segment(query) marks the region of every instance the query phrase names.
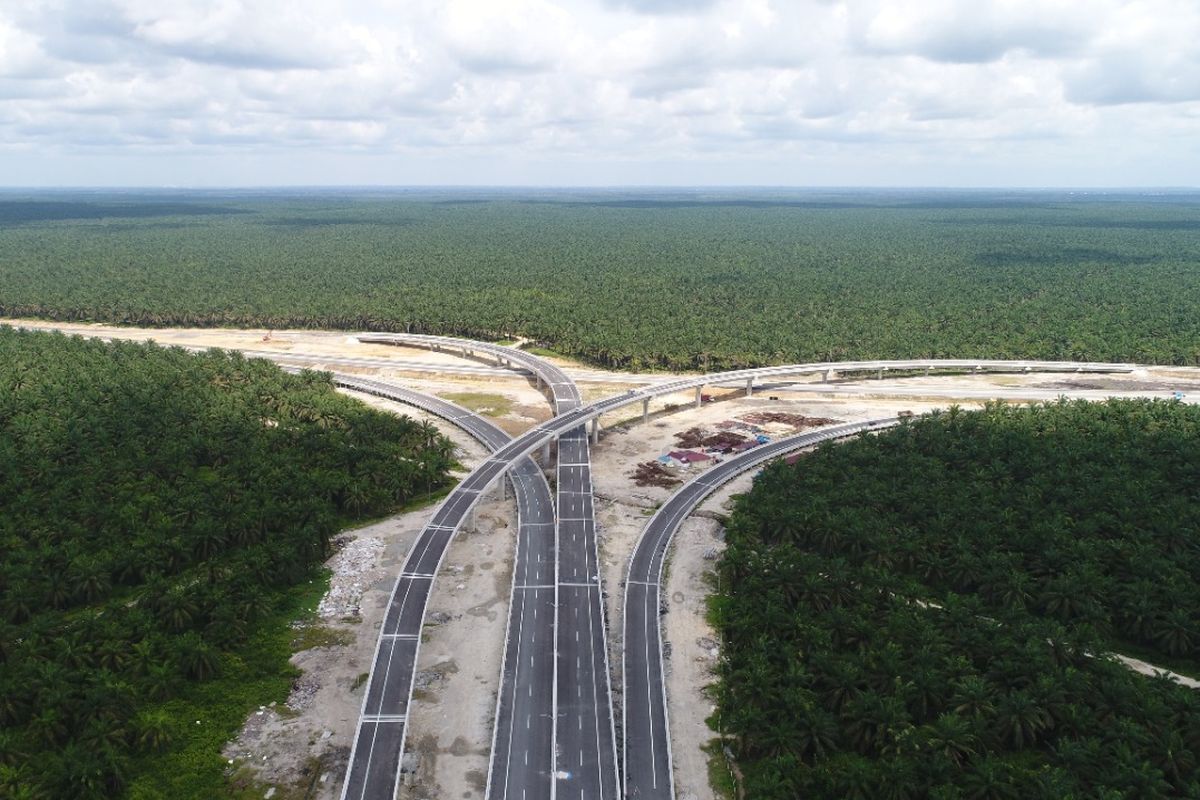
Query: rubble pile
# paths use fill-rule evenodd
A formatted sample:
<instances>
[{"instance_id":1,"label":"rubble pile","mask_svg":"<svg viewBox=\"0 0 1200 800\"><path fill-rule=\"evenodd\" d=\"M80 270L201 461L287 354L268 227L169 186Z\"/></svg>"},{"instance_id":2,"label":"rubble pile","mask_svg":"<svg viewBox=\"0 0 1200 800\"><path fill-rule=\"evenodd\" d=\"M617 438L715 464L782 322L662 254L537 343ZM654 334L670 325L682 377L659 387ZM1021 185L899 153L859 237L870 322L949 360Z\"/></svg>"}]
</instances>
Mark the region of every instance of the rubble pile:
<instances>
[{"instance_id":1,"label":"rubble pile","mask_svg":"<svg viewBox=\"0 0 1200 800\"><path fill-rule=\"evenodd\" d=\"M358 616L363 593L372 581L370 574L377 565L384 548L383 540L373 537L365 537L348 541L326 564L332 572L329 590L318 606L318 615L325 619L336 619Z\"/></svg>"}]
</instances>

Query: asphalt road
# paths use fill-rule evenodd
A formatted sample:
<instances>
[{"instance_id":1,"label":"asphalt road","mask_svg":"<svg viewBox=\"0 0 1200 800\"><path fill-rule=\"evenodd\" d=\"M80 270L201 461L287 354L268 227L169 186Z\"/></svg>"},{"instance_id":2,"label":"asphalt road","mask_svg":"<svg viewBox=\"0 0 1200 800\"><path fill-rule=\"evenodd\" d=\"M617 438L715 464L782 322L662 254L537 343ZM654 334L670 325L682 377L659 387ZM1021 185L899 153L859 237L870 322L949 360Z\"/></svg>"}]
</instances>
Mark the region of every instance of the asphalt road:
<instances>
[{"instance_id":1,"label":"asphalt road","mask_svg":"<svg viewBox=\"0 0 1200 800\"><path fill-rule=\"evenodd\" d=\"M496 720L521 718L529 721L519 737L513 737L513 727L497 724L492 749L494 784L506 789L512 768L517 770L521 795L530 798L549 797L553 774L551 751L552 730L553 636L544 631L538 641L537 615L553 619L553 590L533 591L518 590L516 585L535 582L543 570L554 569L554 509L549 487L540 467L528 457L520 459L510 473L518 510L518 538L514 568L514 585ZM388 635L390 619L385 623L371 676L387 682L376 695L369 684L342 797L393 797L399 775L389 773L399 765L399 749L403 745L407 700L401 708L395 698L410 697L420 626L431 581L413 577L407 562L389 607L389 619L393 608L423 607L413 629L411 613L397 612L408 625ZM335 376L338 385L413 405L454 422L493 451L509 442L510 436L482 417L438 398L379 381ZM424 552L426 541L449 543L441 528L431 525L424 529L411 553ZM521 741L519 752L512 752L515 738ZM535 624L524 624L529 617Z\"/></svg>"},{"instance_id":2,"label":"asphalt road","mask_svg":"<svg viewBox=\"0 0 1200 800\"><path fill-rule=\"evenodd\" d=\"M643 531L631 557L625 587L624 616L624 718L623 722L624 790L626 798L670 800L675 796L661 639L660 612L663 608L660 593L664 560L670 542L681 523L704 498L740 474L775 457L831 439L840 438L891 426L897 421L892 418L831 427L767 443L718 464L681 487L657 511Z\"/></svg>"},{"instance_id":3,"label":"asphalt road","mask_svg":"<svg viewBox=\"0 0 1200 800\"><path fill-rule=\"evenodd\" d=\"M577 423L558 436L556 471L556 523L553 527L553 541L538 550L552 554L546 564L530 559L514 586L513 614L519 608L519 616L510 615L501 695L486 796L493 798L577 797L615 800L619 793L615 730L608 670L605 621L592 496L590 453L585 426ZM578 412L582 403L576 384L559 368L531 354L501 346L442 337L394 334L360 337L361 341L436 347L468 357L484 352L506 366L528 369L548 389L558 418ZM540 677L547 657L555 664L553 680L513 682L525 686L526 697L506 704L508 671L525 665L527 656L529 677ZM548 689L551 695L550 743L546 744L537 705L530 698ZM543 757L552 756L555 786L547 785Z\"/></svg>"}]
</instances>

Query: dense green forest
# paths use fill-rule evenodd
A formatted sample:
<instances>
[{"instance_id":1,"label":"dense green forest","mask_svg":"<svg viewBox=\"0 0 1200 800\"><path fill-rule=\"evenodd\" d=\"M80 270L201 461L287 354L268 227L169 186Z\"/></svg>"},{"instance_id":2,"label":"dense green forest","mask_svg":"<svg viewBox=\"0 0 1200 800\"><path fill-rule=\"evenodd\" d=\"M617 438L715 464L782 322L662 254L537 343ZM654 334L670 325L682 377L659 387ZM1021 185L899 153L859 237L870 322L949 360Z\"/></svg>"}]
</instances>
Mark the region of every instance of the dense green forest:
<instances>
[{"instance_id":1,"label":"dense green forest","mask_svg":"<svg viewBox=\"0 0 1200 800\"><path fill-rule=\"evenodd\" d=\"M1198 364L1200 356L1200 197L1193 194L1077 194L1064 192L462 191L165 194L57 193L0 195L0 314L125 323L406 330L488 337L523 334L567 354L617 368L715 369L772 363L887 357L1018 357Z\"/></svg>"},{"instance_id":2,"label":"dense green forest","mask_svg":"<svg viewBox=\"0 0 1200 800\"><path fill-rule=\"evenodd\" d=\"M378 412L335 392L327 374L289 375L270 363L216 350L199 355L152 345L102 342L0 327L0 659L0 797L112 797L137 778L149 755L181 749L198 732L171 710L197 707L197 684L229 672L251 677L245 665L262 663L263 626L296 604L296 588L315 578L333 533L349 519L385 512L447 484L453 446L428 425ZM219 771L219 752L213 751L207 761ZM229 702L219 694L206 702Z\"/></svg>"},{"instance_id":3,"label":"dense green forest","mask_svg":"<svg viewBox=\"0 0 1200 800\"><path fill-rule=\"evenodd\" d=\"M714 612L726 644L718 689L720 730L732 737L750 798L1139 798L1200 797L1200 692L1136 673L1106 654L1134 652L1156 664L1175 663L1195 671L1200 649L1200 408L1171 401L1112 401L1102 404L1063 402L1032 407L989 406L979 413L952 409L874 436L823 448L791 467L779 462L760 473L751 492L738 500L730 525Z\"/></svg>"}]
</instances>

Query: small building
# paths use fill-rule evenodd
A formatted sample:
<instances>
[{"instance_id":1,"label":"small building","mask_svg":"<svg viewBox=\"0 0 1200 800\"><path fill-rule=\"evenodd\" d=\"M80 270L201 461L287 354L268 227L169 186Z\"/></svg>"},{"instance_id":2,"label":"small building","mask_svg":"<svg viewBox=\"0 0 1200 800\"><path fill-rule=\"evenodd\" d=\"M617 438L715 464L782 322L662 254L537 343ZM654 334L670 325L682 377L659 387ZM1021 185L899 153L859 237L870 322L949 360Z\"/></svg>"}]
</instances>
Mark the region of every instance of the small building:
<instances>
[{"instance_id":1,"label":"small building","mask_svg":"<svg viewBox=\"0 0 1200 800\"><path fill-rule=\"evenodd\" d=\"M688 450L680 450L668 452L668 457L684 465L690 465L696 463L702 463L711 460L711 456L699 452Z\"/></svg>"}]
</instances>

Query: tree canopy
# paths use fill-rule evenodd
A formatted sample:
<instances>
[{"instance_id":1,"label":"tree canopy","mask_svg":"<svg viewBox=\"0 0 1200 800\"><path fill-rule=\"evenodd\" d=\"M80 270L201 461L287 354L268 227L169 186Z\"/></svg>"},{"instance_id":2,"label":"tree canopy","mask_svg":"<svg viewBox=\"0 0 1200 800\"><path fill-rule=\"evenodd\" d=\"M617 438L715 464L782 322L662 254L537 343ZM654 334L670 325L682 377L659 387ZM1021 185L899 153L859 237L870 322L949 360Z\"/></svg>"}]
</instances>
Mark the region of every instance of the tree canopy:
<instances>
[{"instance_id":1,"label":"tree canopy","mask_svg":"<svg viewBox=\"0 0 1200 800\"><path fill-rule=\"evenodd\" d=\"M1197 672L1200 513L1195 489L1200 472L1200 409L1171 401L1114 401L1015 407L993 404L980 413L953 409L877 435L823 448L792 466L773 464L737 504L720 570L725 591L714 604L726 646L718 691L720 728L735 738L749 797L932 797L956 798L1191 797L1200 792L1200 695L1173 682L1138 675L1109 654L1134 652L1157 664Z\"/></svg>"},{"instance_id":2,"label":"tree canopy","mask_svg":"<svg viewBox=\"0 0 1200 800\"><path fill-rule=\"evenodd\" d=\"M453 448L432 426L378 412L336 393L326 373L287 374L271 363L217 350L198 355L148 344L110 343L0 327L0 552L0 796L111 797L127 782L130 756L167 747L169 722L147 710L175 696L184 684L212 678L280 604L289 588L312 577L329 550L330 536L349 519L385 512L447 483Z\"/></svg>"},{"instance_id":3,"label":"tree canopy","mask_svg":"<svg viewBox=\"0 0 1200 800\"><path fill-rule=\"evenodd\" d=\"M1200 199L1193 195L941 192L529 192L379 192L307 194L56 195L0 198L0 314L149 325L259 326L395 330L499 338L520 334L594 363L625 369L711 369L826 360L926 357L1033 358L1196 364L1200 355Z\"/></svg>"}]
</instances>

